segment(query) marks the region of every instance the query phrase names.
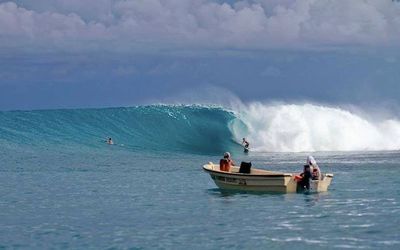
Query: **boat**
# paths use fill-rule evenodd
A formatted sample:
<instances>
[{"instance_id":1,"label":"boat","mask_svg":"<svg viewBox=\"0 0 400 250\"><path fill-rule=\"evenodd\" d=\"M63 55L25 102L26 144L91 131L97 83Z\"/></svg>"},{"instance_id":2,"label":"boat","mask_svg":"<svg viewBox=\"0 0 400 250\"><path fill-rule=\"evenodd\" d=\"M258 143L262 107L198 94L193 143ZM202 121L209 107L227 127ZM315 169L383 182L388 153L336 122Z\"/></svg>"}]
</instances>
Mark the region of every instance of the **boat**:
<instances>
[{"instance_id":1,"label":"boat","mask_svg":"<svg viewBox=\"0 0 400 250\"><path fill-rule=\"evenodd\" d=\"M220 189L225 190L250 191L265 192L292 193L302 191L304 190L299 189L297 182L294 177L298 174L264 170L263 169L251 168L250 173L239 173L240 168L236 166L232 166L229 172L221 171L219 165L210 162L203 166L203 170L208 173L209 173L211 178ZM310 180L310 189L306 192L326 192L333 178L333 174L326 173L328 174L323 174L321 180Z\"/></svg>"}]
</instances>

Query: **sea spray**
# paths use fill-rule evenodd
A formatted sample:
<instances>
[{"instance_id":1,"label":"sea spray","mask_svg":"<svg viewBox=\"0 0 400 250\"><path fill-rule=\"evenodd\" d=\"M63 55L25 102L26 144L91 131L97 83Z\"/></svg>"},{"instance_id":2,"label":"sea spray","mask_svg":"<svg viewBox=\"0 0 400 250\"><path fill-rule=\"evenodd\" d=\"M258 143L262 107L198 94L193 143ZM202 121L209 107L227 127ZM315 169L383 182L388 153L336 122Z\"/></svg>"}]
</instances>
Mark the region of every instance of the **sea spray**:
<instances>
[{"instance_id":1,"label":"sea spray","mask_svg":"<svg viewBox=\"0 0 400 250\"><path fill-rule=\"evenodd\" d=\"M394 119L373 121L365 119L361 116L339 108L308 104L297 105L291 104L282 104L270 105L258 103L251 103L236 113L239 119L231 124L231 130L237 141L246 135L251 142L252 150L268 152L291 152L314 151L348 151L371 150L395 150L400 148L400 122Z\"/></svg>"}]
</instances>

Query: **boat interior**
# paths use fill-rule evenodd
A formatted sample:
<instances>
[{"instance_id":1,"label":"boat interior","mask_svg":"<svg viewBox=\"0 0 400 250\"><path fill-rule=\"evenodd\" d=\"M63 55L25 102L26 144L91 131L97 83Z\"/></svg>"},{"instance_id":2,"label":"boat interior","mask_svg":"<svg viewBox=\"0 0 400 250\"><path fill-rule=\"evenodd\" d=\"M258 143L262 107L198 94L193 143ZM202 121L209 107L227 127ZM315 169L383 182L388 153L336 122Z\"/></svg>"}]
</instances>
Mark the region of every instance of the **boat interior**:
<instances>
[{"instance_id":1,"label":"boat interior","mask_svg":"<svg viewBox=\"0 0 400 250\"><path fill-rule=\"evenodd\" d=\"M220 170L220 168L219 164L215 164L211 162L205 166L211 170L220 172L225 173L239 173L240 167L236 166L231 166L230 170L229 172L223 171ZM282 172L275 171L271 171L260 169L254 168L252 167L249 174L254 175L263 175L272 174L276 175L277 174L285 174Z\"/></svg>"}]
</instances>

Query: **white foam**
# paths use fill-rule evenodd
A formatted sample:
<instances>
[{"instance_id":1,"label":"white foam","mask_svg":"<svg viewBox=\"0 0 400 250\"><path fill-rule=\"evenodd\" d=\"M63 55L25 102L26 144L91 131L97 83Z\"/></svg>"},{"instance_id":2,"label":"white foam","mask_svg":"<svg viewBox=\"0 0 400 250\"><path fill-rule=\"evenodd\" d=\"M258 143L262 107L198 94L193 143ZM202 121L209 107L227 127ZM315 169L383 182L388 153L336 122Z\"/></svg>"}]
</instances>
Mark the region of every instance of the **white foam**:
<instances>
[{"instance_id":1,"label":"white foam","mask_svg":"<svg viewBox=\"0 0 400 250\"><path fill-rule=\"evenodd\" d=\"M246 136L250 142L252 150L270 152L296 152L319 151L340 151L383 150L395 150L400 149L400 121L396 119L380 120L369 120L349 111L339 108L310 104L303 104L299 105L291 104L283 104L269 105L258 103L252 103L241 109L238 113L239 118L245 123L248 129L247 134L243 136L243 130L239 128L240 124L232 124L232 131L239 142L242 137Z\"/></svg>"}]
</instances>

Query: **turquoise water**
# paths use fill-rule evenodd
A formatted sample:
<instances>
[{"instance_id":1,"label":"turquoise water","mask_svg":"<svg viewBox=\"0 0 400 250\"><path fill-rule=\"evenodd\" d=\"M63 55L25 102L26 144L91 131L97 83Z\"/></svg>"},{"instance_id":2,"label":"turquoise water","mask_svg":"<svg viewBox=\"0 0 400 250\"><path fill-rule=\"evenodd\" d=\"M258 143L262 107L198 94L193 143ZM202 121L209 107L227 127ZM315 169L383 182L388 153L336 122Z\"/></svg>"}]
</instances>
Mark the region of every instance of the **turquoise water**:
<instances>
[{"instance_id":1,"label":"turquoise water","mask_svg":"<svg viewBox=\"0 0 400 250\"><path fill-rule=\"evenodd\" d=\"M322 249L364 248L369 249L395 249L400 247L400 179L398 175L400 168L400 155L399 151L365 152L337 152L313 153L323 171L334 173L334 179L329 192L317 194L262 194L231 192L221 192L201 168L202 164L212 161L217 162L221 154L229 147L236 161L251 160L255 166L268 169L293 172L300 171L308 153L273 153L253 152L244 155L233 139L228 124L235 118L234 114L218 108L184 107L166 107L154 106L147 119L141 119L144 107L123 109L16 112L0 112L0 248L26 248L30 249L61 248L96 249L100 248L167 249L233 249ZM177 110L186 117L183 125L170 117L176 116ZM102 141L110 135L118 145L108 146ZM205 125L195 119L211 119L212 123ZM216 145L210 148L209 144L217 141ZM152 115L159 120L152 122ZM168 108L170 113L163 116ZM148 124L154 124L154 129Z\"/></svg>"},{"instance_id":2,"label":"turquoise water","mask_svg":"<svg viewBox=\"0 0 400 250\"><path fill-rule=\"evenodd\" d=\"M162 151L204 153L213 153L229 149L237 145L232 141L230 132L226 126L235 118L233 113L217 107L187 106L176 106L154 105L128 108L92 109L68 110L24 111L6 112L0 112L0 119L1 123L0 130L0 147L28 146L28 149L35 148L45 148L55 146L75 150L79 148L87 150L91 152L103 146L101 142L111 136L119 145L131 151Z\"/></svg>"}]
</instances>

